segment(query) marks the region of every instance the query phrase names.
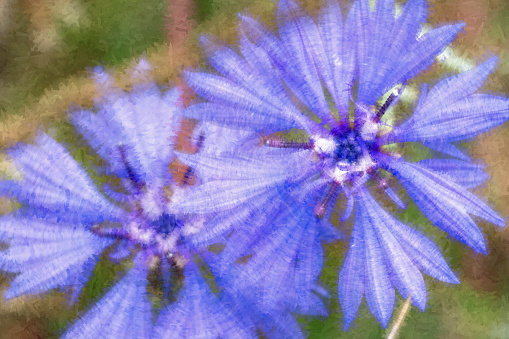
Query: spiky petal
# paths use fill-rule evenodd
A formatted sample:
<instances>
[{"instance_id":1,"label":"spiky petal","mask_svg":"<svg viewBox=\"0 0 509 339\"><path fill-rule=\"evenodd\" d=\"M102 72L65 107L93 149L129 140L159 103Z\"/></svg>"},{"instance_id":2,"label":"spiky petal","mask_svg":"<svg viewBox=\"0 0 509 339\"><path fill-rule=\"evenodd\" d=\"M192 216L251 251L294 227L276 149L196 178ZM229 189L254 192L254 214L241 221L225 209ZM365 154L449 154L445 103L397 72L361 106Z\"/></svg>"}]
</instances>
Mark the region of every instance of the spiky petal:
<instances>
[{"instance_id":1,"label":"spiky petal","mask_svg":"<svg viewBox=\"0 0 509 339\"><path fill-rule=\"evenodd\" d=\"M339 295L345 316L345 329L354 318L364 293L368 304L373 313L385 328L392 311L395 287L405 298L412 297L413 303L423 310L426 302L426 293L423 279L419 269L440 280L452 283L458 283L457 279L445 262L433 243L416 231L404 225L393 218L379 206L365 188L361 188L356 194L357 209L356 218L348 255L340 275L339 284Z\"/></svg>"},{"instance_id":2,"label":"spiky petal","mask_svg":"<svg viewBox=\"0 0 509 339\"><path fill-rule=\"evenodd\" d=\"M184 270L185 280L185 284L177 301L166 309L162 311L155 328L153 338L172 338L203 339L220 337L221 338L254 338L254 334L249 327L243 326L241 321L237 319L230 309L229 311L210 290L205 281L201 276L198 268L194 263L189 262Z\"/></svg>"},{"instance_id":3,"label":"spiky petal","mask_svg":"<svg viewBox=\"0 0 509 339\"><path fill-rule=\"evenodd\" d=\"M12 272L21 272L11 284L9 289L5 295L6 299L29 293L39 293L47 291L53 288L72 285L78 282L82 274L94 266L100 254L105 248L113 243L113 239L100 238L84 228L71 224L57 223L53 220L48 220L33 218L15 218L11 216L5 216L0 219L0 239L6 242L10 245L7 250L0 252L0 269Z\"/></svg>"},{"instance_id":4,"label":"spiky petal","mask_svg":"<svg viewBox=\"0 0 509 339\"><path fill-rule=\"evenodd\" d=\"M82 317L71 326L61 338L67 339L80 338L100 338L104 339L127 338L136 339L134 338L149 339L152 331L151 312L150 313L151 306L147 296L147 271L142 262L144 256L140 254L135 259L135 266L108 292Z\"/></svg>"},{"instance_id":5,"label":"spiky petal","mask_svg":"<svg viewBox=\"0 0 509 339\"><path fill-rule=\"evenodd\" d=\"M69 214L78 219L90 221L117 220L122 213L120 209L113 205L98 192L94 185L80 165L74 160L63 146L42 132L37 135L34 144L24 145L18 145L9 151L9 155L21 173L23 179L19 181L0 181L0 194L16 197L22 202L41 209L60 214Z\"/></svg>"}]
</instances>

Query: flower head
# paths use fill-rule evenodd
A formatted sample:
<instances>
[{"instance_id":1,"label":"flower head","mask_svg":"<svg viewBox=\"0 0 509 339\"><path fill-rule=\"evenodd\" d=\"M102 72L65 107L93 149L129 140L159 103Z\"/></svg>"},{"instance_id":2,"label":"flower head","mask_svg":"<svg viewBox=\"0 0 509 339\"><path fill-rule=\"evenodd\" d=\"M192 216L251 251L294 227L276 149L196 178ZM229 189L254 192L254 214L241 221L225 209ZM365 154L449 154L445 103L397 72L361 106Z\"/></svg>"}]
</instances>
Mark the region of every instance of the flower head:
<instances>
[{"instance_id":1,"label":"flower head","mask_svg":"<svg viewBox=\"0 0 509 339\"><path fill-rule=\"evenodd\" d=\"M410 196L428 218L452 237L480 252L485 252L484 238L468 214L479 216L499 226L504 226L503 220L484 203L467 190L486 178L479 166L472 164L451 142L466 139L500 125L509 118L509 99L474 93L497 63L495 57L474 69L441 81L428 92L425 86L413 117L398 126L390 126L385 116L401 96L408 81L431 64L435 58L453 39L464 24L447 25L419 35L426 16L426 5L424 0L408 0L400 15L396 16L393 2L378 0L372 9L367 0L355 0L343 25L340 7L334 0L327 0L314 20L290 0L281 0L277 14L279 37L274 36L253 19L240 15L239 42L240 56L231 49L217 45L205 37L200 40L210 63L221 75L191 72L185 74L188 85L208 102L194 104L183 112L187 116L234 129L246 130L256 135L220 157L188 156L182 160L212 179L196 187L183 199L175 199L174 208L183 212L196 213L219 212L222 227L209 229L218 236L236 230L231 237L249 233L259 246L255 248L253 258L241 269L247 272L260 260L269 269L272 260L261 259L276 242L271 237L288 232L294 233L325 225L341 191L348 201L341 220L345 220L356 207L355 223L350 242L350 249L340 275L339 292L347 327L354 317L363 295L375 316L385 327L392 311L395 287L406 298L412 296L414 303L424 310L426 297L421 271L443 281L458 282L433 244L421 234L393 219L372 197L367 187L373 186L384 191L398 207L405 208L403 201L388 185L390 177L399 178ZM445 154L465 160L441 159L410 163L389 148L390 144L416 141ZM313 212L314 218L267 219L258 227L252 227L249 218L289 201ZM280 254L291 250L295 244L289 236L278 249ZM228 217L232 208L243 212L234 219ZM319 270L321 261L315 259L312 271ZM259 292L268 296L272 293L268 288ZM309 280L317 278L308 272Z\"/></svg>"},{"instance_id":2,"label":"flower head","mask_svg":"<svg viewBox=\"0 0 509 339\"><path fill-rule=\"evenodd\" d=\"M96 84L103 95L96 102L95 110L81 109L70 113L72 123L104 161L103 173L116 184L99 189L63 146L42 132L32 145L17 145L9 154L20 172L23 179L0 182L1 193L17 198L23 205L14 215L2 217L0 221L0 240L8 242L10 248L0 253L0 269L20 273L13 281L5 297L10 298L28 293L41 293L56 287L74 286L73 301L77 298L82 286L86 283L101 253L110 246L114 245L109 257L116 262L132 258L132 266L124 277L113 287L81 318L70 327L63 337L142 338L166 338L168 331L174 332L176 337L197 338L204 335L237 338L248 338L253 336L251 329L238 322L234 313L207 286L194 262L196 256L207 252L206 248L192 245L190 239L201 231L205 221L204 217L176 214L169 206L171 191L180 189L170 170L175 161L174 149L181 120L180 93L176 88L163 92L153 83L137 85L129 93L116 89L107 73L99 69L95 71ZM147 291L149 272L155 270L162 282L162 305L166 306L171 289L172 272L184 273L184 284L176 302L168 306L171 310L164 310L156 325L152 324L151 305ZM148 65L143 59L132 72L133 77L146 76Z\"/></svg>"}]
</instances>

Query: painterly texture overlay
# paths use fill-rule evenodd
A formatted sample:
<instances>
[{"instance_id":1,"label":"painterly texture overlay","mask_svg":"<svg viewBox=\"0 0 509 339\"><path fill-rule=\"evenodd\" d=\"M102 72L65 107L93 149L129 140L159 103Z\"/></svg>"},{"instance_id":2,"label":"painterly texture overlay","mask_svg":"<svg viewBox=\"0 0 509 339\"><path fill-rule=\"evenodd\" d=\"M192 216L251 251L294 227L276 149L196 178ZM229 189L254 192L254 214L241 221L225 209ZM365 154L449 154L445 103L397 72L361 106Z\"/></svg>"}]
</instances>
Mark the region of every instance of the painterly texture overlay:
<instances>
[{"instance_id":1,"label":"painterly texture overlay","mask_svg":"<svg viewBox=\"0 0 509 339\"><path fill-rule=\"evenodd\" d=\"M503 293L505 284L503 265L491 263L492 258L504 259L504 237L499 234L489 239L490 257L473 261L467 258L472 255L464 251L438 232L428 229L426 220L409 200L410 204L405 212L397 212L403 222L424 225L428 234L433 234L435 243L443 249L445 256L454 271L461 272L460 277L466 276L467 283L459 287L443 287L435 282L428 282L429 294L431 307L424 313L415 310L410 317L404 330L411 334L412 328L424 328L430 335L468 331L458 326L458 322L468 322L471 329L467 337L476 331L476 321L470 321L472 317L478 320L479 328L483 328L488 324L494 336L498 333L503 333L504 324L497 321L504 311L505 307L501 298L487 294L479 294L478 291ZM460 36L455 46L455 52L461 55L461 50L468 50L474 60L484 54L485 50L480 50L484 38L502 60L486 86L488 90L502 92L507 53L499 47L504 38L503 11L487 8L473 2L463 4L445 3L446 8L458 9L458 18L451 15L441 15L439 6L445 4L435 4L432 20L438 22L462 20L467 22L466 36ZM504 129L497 129L490 135L483 137L479 143L475 142L460 147L470 147L475 157L483 157L493 173L493 182L489 181L484 190L492 204L505 215L504 206L503 161ZM337 277L337 263L343 263L346 254L340 245L327 247L328 256L322 278L332 289L336 290L334 281ZM342 316L339 307L327 322L316 320L310 321L311 336L323 337L328 335L334 337L338 335L334 329L340 326ZM205 27L215 34L220 30L225 38L229 33L218 24L214 25L213 16L224 17L231 9L221 10L221 2L217 2L209 16L200 16L208 21L202 21L200 28ZM476 11L481 22L485 16L485 25L473 31L468 27L470 19L461 18L461 13L469 18L468 6L481 6L482 11ZM347 336L379 330L372 320L366 322L361 315L357 327L350 333L340 334ZM427 150L409 147L404 152L411 160L419 160ZM106 284L100 280L106 275L98 271L93 275L97 277L84 289L91 292L95 285L100 286ZM254 13L270 14L273 8L268 3L266 8L253 8ZM58 126L61 139L69 139L64 126ZM357 197L358 203L368 206L373 203L367 198ZM426 82L433 82L433 72L422 75ZM414 138L419 132L418 125L414 126L411 134ZM421 129L421 137L430 137L428 132ZM450 71L437 66L436 73ZM361 306L361 314L368 314L366 306ZM482 224L484 232L491 233L490 226L486 227ZM408 173L404 168L398 167L398 173ZM313 11L317 5L310 4L308 9ZM79 159L85 153L78 152L75 156ZM107 271L110 269L106 266L97 268ZM427 167L441 165L426 163ZM501 5L493 2L494 9ZM451 304L455 311L450 313ZM110 62L118 62L114 57ZM34 97L40 95L34 92ZM444 318L441 313L447 313ZM12 111L9 107L6 112ZM415 110L408 109L409 113Z\"/></svg>"}]
</instances>

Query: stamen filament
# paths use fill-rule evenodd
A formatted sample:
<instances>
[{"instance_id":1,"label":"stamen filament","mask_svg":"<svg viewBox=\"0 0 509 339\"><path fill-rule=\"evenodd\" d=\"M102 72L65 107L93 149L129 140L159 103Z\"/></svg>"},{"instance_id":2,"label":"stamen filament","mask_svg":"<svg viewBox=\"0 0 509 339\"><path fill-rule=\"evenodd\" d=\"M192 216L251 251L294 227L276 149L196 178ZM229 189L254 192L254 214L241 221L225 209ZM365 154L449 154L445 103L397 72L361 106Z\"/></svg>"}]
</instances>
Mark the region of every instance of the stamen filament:
<instances>
[{"instance_id":1,"label":"stamen filament","mask_svg":"<svg viewBox=\"0 0 509 339\"><path fill-rule=\"evenodd\" d=\"M391 105L395 102L402 92L402 86L400 85L393 90L387 99L383 104L376 112L376 119L379 121L383 116Z\"/></svg>"},{"instance_id":2,"label":"stamen filament","mask_svg":"<svg viewBox=\"0 0 509 339\"><path fill-rule=\"evenodd\" d=\"M193 169L191 167L187 167L186 171L184 175L183 185L189 185L193 174Z\"/></svg>"},{"instance_id":3,"label":"stamen filament","mask_svg":"<svg viewBox=\"0 0 509 339\"><path fill-rule=\"evenodd\" d=\"M143 186L144 186L140 179L137 176L134 170L130 164L129 163L127 159L125 147L123 145L119 145L118 148L122 161L124 164L128 173L129 178L135 188L139 191L140 191Z\"/></svg>"},{"instance_id":4,"label":"stamen filament","mask_svg":"<svg viewBox=\"0 0 509 339\"><path fill-rule=\"evenodd\" d=\"M290 142L279 140L269 139L265 141L265 145L270 146L268 147L284 148L288 148L307 149L311 149L313 148L313 144L309 142L305 143L295 142Z\"/></svg>"},{"instance_id":5,"label":"stamen filament","mask_svg":"<svg viewBox=\"0 0 509 339\"><path fill-rule=\"evenodd\" d=\"M339 184L335 181L333 181L327 193L327 194L321 203L315 207L314 211L317 218L322 218L325 214L327 206L332 199L336 193L339 187Z\"/></svg>"},{"instance_id":6,"label":"stamen filament","mask_svg":"<svg viewBox=\"0 0 509 339\"><path fill-rule=\"evenodd\" d=\"M117 239L127 239L130 237L129 236L128 232L123 229L119 228L101 228L98 226L90 228L92 229L90 230L95 234L102 237L109 237Z\"/></svg>"},{"instance_id":7,"label":"stamen filament","mask_svg":"<svg viewBox=\"0 0 509 339\"><path fill-rule=\"evenodd\" d=\"M205 136L202 132L199 136L197 141L196 144L197 151L200 151L203 146L205 138Z\"/></svg>"}]
</instances>

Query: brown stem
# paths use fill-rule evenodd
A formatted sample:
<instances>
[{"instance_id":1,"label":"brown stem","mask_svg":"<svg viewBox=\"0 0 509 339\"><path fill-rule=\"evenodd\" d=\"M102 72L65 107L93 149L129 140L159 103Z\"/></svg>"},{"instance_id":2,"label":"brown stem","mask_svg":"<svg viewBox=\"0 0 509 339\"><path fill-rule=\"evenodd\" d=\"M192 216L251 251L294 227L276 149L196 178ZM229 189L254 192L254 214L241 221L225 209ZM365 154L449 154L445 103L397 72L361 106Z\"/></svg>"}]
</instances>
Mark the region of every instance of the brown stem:
<instances>
[{"instance_id":1,"label":"brown stem","mask_svg":"<svg viewBox=\"0 0 509 339\"><path fill-rule=\"evenodd\" d=\"M192 0L168 0L167 14L166 19L165 27L167 38L167 42L176 50L185 50L189 33L194 25L194 21L191 17L194 10L194 5Z\"/></svg>"}]
</instances>

